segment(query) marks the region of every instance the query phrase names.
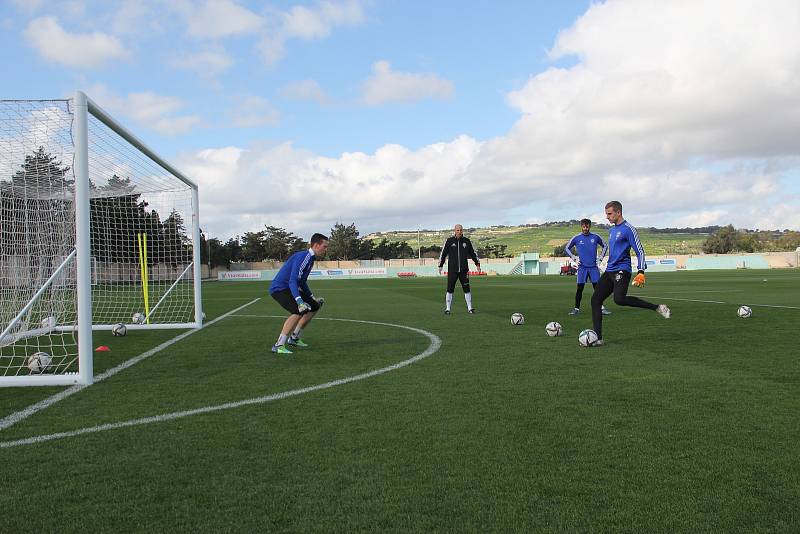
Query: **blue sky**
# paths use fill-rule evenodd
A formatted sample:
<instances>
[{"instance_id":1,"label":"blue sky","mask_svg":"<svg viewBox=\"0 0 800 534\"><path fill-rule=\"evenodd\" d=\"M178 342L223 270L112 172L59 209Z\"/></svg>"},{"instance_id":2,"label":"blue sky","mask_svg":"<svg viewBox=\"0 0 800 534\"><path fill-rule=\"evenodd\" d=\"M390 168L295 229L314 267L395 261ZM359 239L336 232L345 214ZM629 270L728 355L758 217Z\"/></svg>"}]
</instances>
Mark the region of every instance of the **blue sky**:
<instances>
[{"instance_id":1,"label":"blue sky","mask_svg":"<svg viewBox=\"0 0 800 534\"><path fill-rule=\"evenodd\" d=\"M758 2L621 0L608 1L408 2L388 0L329 0L313 2L264 2L224 0L59 1L8 0L0 3L3 86L1 98L62 98L81 88L157 151L200 183L203 228L222 238L271 223L301 234L330 228L334 222L355 222L362 232L400 228L527 223L587 216L600 221L606 200L622 199L629 219L640 226L694 226L732 223L739 227L800 228L800 135L800 8L795 1Z\"/></svg>"}]
</instances>

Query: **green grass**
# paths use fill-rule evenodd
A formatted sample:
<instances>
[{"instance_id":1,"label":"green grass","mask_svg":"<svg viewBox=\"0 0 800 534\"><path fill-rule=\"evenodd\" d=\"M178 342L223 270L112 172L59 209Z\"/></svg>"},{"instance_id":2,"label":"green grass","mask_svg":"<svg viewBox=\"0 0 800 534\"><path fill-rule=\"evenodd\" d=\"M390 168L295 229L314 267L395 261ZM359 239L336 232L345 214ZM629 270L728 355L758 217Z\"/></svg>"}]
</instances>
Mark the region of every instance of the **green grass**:
<instances>
[{"instance_id":1,"label":"green grass","mask_svg":"<svg viewBox=\"0 0 800 534\"><path fill-rule=\"evenodd\" d=\"M564 245L575 235L580 232L580 225L526 227L478 228L464 232L477 248L489 245L507 245L507 254L517 255L523 252L537 252L544 256L551 256L556 246ZM646 243L646 250L649 256L668 254L702 254L702 245L709 235L702 234L658 233L641 227L638 231L642 241ZM412 231L407 232L397 231L381 233L373 238L376 242L385 237L389 242L406 241L414 249L420 244L424 246L440 246L448 236L452 235L452 230L443 230L438 232L427 232L421 235L418 243L417 233ZM592 230L605 238L609 235L607 229L597 227Z\"/></svg>"},{"instance_id":2,"label":"green grass","mask_svg":"<svg viewBox=\"0 0 800 534\"><path fill-rule=\"evenodd\" d=\"M590 287L584 292L584 313L571 318L574 277L477 277L472 281L477 315L467 315L459 288L451 317L441 315L444 285L441 279L318 281L311 287L327 301L320 316L402 324L428 330L442 339L441 349L425 360L369 379L282 400L0 450L2 531L190 531L194 532L331 531L701 531L796 532L800 527L800 365L795 334L800 313L800 271L757 271L653 273L637 295L670 305L674 317L667 321L650 311L609 306L614 314L604 320L605 347L580 349L576 333L589 326ZM239 316L226 318L140 363L0 432L1 442L253 398L343 378L404 360L428 348L426 336L387 326L316 320L304 336L312 346L285 358L268 353L283 319ZM233 282L204 285L204 305L210 320L259 296L241 315L284 315L261 283ZM98 332L94 344L108 344L112 351L96 358L97 372L137 355L177 332L133 332L120 340ZM59 388L8 388L0 390L0 419L56 392ZM565 337L546 338L543 326L553 319L565 325ZM753 305L752 319L735 317L738 304ZM510 314L524 312L526 325L511 326ZM719 304L672 299L724 301Z\"/></svg>"}]
</instances>

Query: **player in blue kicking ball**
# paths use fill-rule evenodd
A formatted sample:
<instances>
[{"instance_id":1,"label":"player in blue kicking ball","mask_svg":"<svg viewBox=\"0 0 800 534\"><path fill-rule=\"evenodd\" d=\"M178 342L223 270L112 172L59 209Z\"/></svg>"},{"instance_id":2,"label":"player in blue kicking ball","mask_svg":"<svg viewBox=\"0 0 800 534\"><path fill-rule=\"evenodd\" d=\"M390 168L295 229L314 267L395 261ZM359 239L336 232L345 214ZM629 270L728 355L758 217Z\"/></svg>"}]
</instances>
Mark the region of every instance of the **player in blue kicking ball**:
<instances>
[{"instance_id":1,"label":"player in blue kicking ball","mask_svg":"<svg viewBox=\"0 0 800 534\"><path fill-rule=\"evenodd\" d=\"M323 298L315 299L308 285L307 280L313 266L315 259L323 257L328 247L328 238L322 234L316 233L311 237L310 248L306 251L296 252L285 262L271 283L269 290L270 295L285 309L290 313L284 324L278 339L271 349L273 353L286 354L293 354L285 345L305 347L309 346L302 340L301 335L304 329L313 318L324 302Z\"/></svg>"},{"instance_id":2,"label":"player in blue kicking ball","mask_svg":"<svg viewBox=\"0 0 800 534\"><path fill-rule=\"evenodd\" d=\"M600 236L590 231L591 221L585 218L580 221L581 227L581 232L572 238L565 247L567 255L578 265L576 278L577 284L574 307L569 315L577 315L580 311L582 296L586 281L590 281L595 289L600 279L601 275L598 265L604 256L607 247ZM600 312L604 315L610 315L610 311L603 306ZM598 257L598 247L602 249ZM576 252L571 251L574 247Z\"/></svg>"},{"instance_id":3,"label":"player in blue kicking ball","mask_svg":"<svg viewBox=\"0 0 800 534\"><path fill-rule=\"evenodd\" d=\"M602 321L601 307L604 300L612 295L615 303L620 306L628 306L653 310L665 318L670 319L671 310L665 304L653 304L637 297L627 295L629 282L631 284L632 270L631 248L636 251L638 272L633 278L632 284L637 287L644 287L646 270L645 252L636 230L622 215L622 205L618 200L606 203L605 210L606 218L612 226L609 232L608 244L609 258L606 270L601 277L592 297L592 316L594 329L598 339L592 346L603 346Z\"/></svg>"}]
</instances>

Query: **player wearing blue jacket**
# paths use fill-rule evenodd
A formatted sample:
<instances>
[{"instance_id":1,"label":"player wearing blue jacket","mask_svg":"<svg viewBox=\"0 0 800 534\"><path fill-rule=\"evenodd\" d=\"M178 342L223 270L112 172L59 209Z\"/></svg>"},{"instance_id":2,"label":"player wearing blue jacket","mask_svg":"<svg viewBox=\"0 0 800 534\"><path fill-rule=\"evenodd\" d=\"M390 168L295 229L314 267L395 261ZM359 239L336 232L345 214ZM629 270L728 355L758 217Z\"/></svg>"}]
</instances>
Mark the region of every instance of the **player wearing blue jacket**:
<instances>
[{"instance_id":1,"label":"player wearing blue jacket","mask_svg":"<svg viewBox=\"0 0 800 534\"><path fill-rule=\"evenodd\" d=\"M617 201L611 201L605 205L605 214L611 226L607 247L609 251L609 258L606 270L601 277L592 298L592 314L594 329L598 337L597 345L603 345L602 328L602 305L605 299L613 293L615 304L622 306L630 306L655 310L665 318L670 318L670 308L662 304L656 305L635 297L627 295L628 287L632 274L632 265L630 252L631 248L635 249L637 257L637 265L638 273L634 279L633 284L638 287L643 287L645 282L645 253L637 232L635 228L622 217L622 204Z\"/></svg>"},{"instance_id":2,"label":"player wearing blue jacket","mask_svg":"<svg viewBox=\"0 0 800 534\"><path fill-rule=\"evenodd\" d=\"M591 222L588 218L580 220L581 228L581 233L573 237L567 244L565 248L566 253L578 266L576 280L577 284L574 309L569 313L573 315L580 313L581 300L586 281L590 280L595 289L601 276L598 264L605 255L606 247L602 238L597 234L590 232ZM603 305L602 312L606 316L611 313ZM599 246L602 250L599 257L596 253ZM571 252L574 246L576 253Z\"/></svg>"},{"instance_id":3,"label":"player wearing blue jacket","mask_svg":"<svg viewBox=\"0 0 800 534\"><path fill-rule=\"evenodd\" d=\"M290 313L284 324L277 342L272 347L272 352L283 354L292 354L285 344L303 347L309 346L300 337L303 330L313 318L324 302L323 298L315 299L308 285L307 280L316 258L321 258L328 249L328 238L322 234L316 233L311 237L310 248L306 251L296 252L286 261L270 284L269 293L280 305Z\"/></svg>"}]
</instances>

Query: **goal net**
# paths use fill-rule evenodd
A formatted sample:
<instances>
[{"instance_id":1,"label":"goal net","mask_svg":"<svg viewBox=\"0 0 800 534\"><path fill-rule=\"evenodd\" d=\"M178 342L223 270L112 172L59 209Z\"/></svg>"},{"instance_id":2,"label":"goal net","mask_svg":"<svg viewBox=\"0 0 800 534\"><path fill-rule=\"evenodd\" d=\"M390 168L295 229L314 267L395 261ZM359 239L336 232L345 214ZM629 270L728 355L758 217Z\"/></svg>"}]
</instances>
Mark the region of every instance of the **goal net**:
<instances>
[{"instance_id":1,"label":"goal net","mask_svg":"<svg viewBox=\"0 0 800 534\"><path fill-rule=\"evenodd\" d=\"M74 99L45 101L0 101L0 385L44 385L92 383L92 329L111 330L122 324L127 331L157 328L192 328L201 326L198 199L196 185L144 145L84 95L78 92Z\"/></svg>"}]
</instances>

